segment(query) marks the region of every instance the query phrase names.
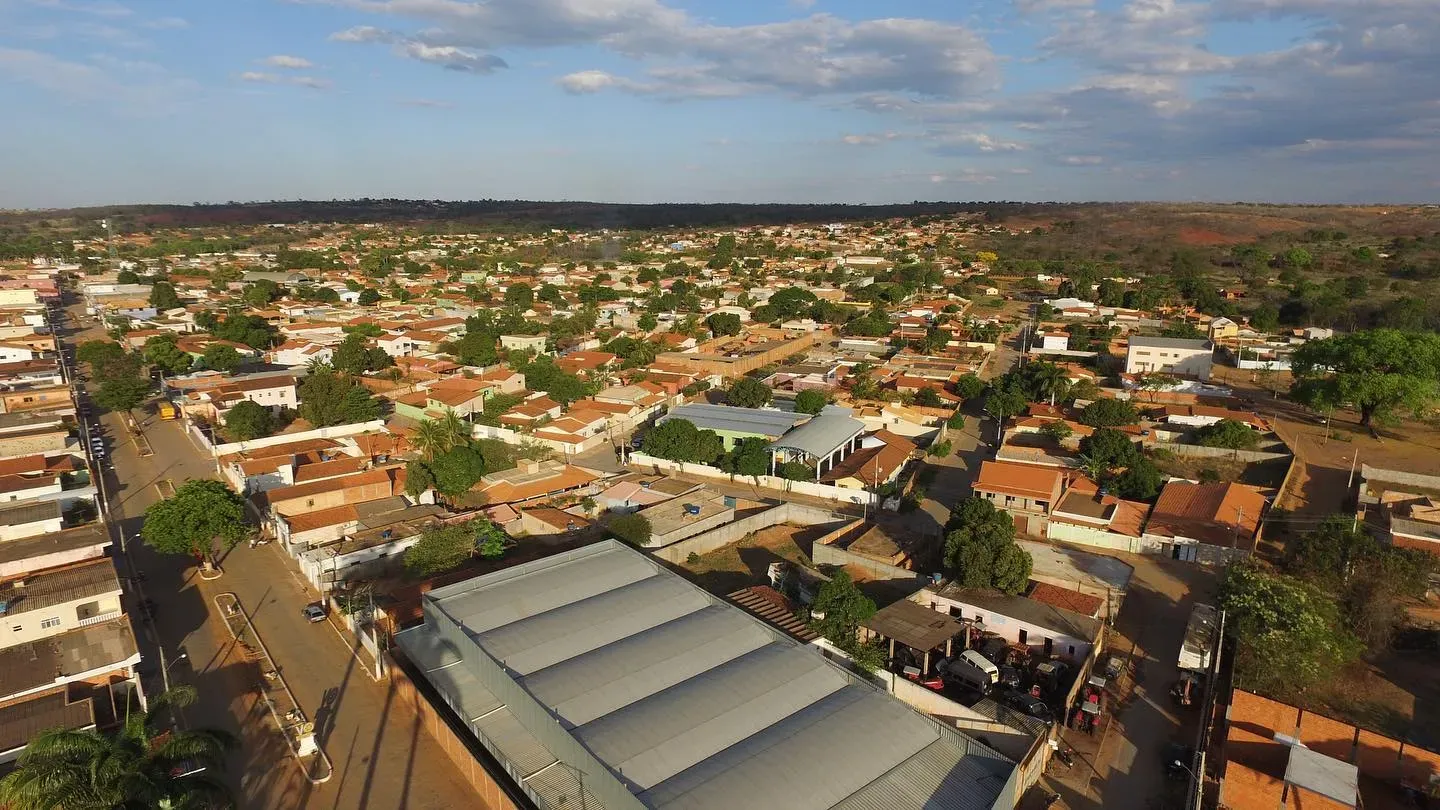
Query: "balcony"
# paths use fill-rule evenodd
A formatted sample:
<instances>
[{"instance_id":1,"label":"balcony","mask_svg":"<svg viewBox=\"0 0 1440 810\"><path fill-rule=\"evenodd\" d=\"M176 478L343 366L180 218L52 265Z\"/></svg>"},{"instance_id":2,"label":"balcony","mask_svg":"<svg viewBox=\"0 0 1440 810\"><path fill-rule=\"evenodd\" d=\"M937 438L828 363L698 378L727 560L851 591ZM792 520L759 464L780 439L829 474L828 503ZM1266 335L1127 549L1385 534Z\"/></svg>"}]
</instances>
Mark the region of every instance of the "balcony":
<instances>
[{"instance_id":1,"label":"balcony","mask_svg":"<svg viewBox=\"0 0 1440 810\"><path fill-rule=\"evenodd\" d=\"M112 610L97 614L88 618L80 619L77 624L78 627L84 627L98 624L118 618L123 615L123 611L119 609Z\"/></svg>"}]
</instances>

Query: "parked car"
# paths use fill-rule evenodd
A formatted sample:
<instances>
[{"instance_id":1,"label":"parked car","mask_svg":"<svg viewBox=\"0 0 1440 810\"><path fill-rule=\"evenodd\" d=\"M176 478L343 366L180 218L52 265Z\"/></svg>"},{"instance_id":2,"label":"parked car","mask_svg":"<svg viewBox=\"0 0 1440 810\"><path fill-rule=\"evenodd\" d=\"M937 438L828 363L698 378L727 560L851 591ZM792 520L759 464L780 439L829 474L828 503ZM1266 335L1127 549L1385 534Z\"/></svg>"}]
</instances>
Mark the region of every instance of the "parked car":
<instances>
[{"instance_id":1,"label":"parked car","mask_svg":"<svg viewBox=\"0 0 1440 810\"><path fill-rule=\"evenodd\" d=\"M310 603L303 608L302 614L309 622L314 623L325 621L327 614L325 607L319 603Z\"/></svg>"},{"instance_id":2,"label":"parked car","mask_svg":"<svg viewBox=\"0 0 1440 810\"><path fill-rule=\"evenodd\" d=\"M1020 670L1012 666L1005 665L999 667L999 685L1006 688L1019 689L1022 682L1022 674Z\"/></svg>"},{"instance_id":3,"label":"parked car","mask_svg":"<svg viewBox=\"0 0 1440 810\"><path fill-rule=\"evenodd\" d=\"M1007 706L1028 716L1048 724L1054 721L1053 712L1045 702L1026 693L1015 690L1006 690L1001 697L1002 703Z\"/></svg>"},{"instance_id":4,"label":"parked car","mask_svg":"<svg viewBox=\"0 0 1440 810\"><path fill-rule=\"evenodd\" d=\"M966 650L956 657L944 660L938 665L938 670L944 679L985 691L994 687L998 681L1000 669L975 650Z\"/></svg>"}]
</instances>

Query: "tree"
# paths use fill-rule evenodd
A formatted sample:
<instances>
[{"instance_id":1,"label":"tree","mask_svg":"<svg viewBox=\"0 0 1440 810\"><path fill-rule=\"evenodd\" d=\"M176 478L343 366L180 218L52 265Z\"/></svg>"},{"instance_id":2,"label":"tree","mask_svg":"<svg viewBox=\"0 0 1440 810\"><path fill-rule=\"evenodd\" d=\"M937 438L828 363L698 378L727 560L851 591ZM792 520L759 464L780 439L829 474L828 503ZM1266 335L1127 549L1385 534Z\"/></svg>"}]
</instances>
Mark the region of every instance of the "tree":
<instances>
[{"instance_id":1,"label":"tree","mask_svg":"<svg viewBox=\"0 0 1440 810\"><path fill-rule=\"evenodd\" d=\"M1309 251L1301 247L1296 246L1291 248L1281 257L1283 264L1287 267L1295 269L1303 269L1309 267L1313 262L1313 256Z\"/></svg>"},{"instance_id":2,"label":"tree","mask_svg":"<svg viewBox=\"0 0 1440 810\"><path fill-rule=\"evenodd\" d=\"M1120 497L1132 500L1149 500L1156 496L1164 482L1164 476L1149 458L1139 456L1114 481L1115 491Z\"/></svg>"},{"instance_id":3,"label":"tree","mask_svg":"<svg viewBox=\"0 0 1440 810\"><path fill-rule=\"evenodd\" d=\"M269 408L248 400L243 400L232 407L225 417L225 426L230 437L236 441L245 441L266 437L274 433L276 426L275 417Z\"/></svg>"},{"instance_id":4,"label":"tree","mask_svg":"<svg viewBox=\"0 0 1440 810\"><path fill-rule=\"evenodd\" d=\"M741 377L734 382L727 391L727 401L735 407L750 408L758 408L763 407L771 402L773 394L772 390L762 382L748 377Z\"/></svg>"},{"instance_id":5,"label":"tree","mask_svg":"<svg viewBox=\"0 0 1440 810\"><path fill-rule=\"evenodd\" d=\"M1236 420L1226 418L1200 428L1195 433L1196 443L1202 446L1233 449L1251 449L1258 444L1260 437L1259 433L1247 424Z\"/></svg>"},{"instance_id":6,"label":"tree","mask_svg":"<svg viewBox=\"0 0 1440 810\"><path fill-rule=\"evenodd\" d=\"M1113 427L1139 423L1139 414L1135 407L1127 401L1106 398L1096 400L1085 406L1080 412L1078 421L1090 427Z\"/></svg>"},{"instance_id":7,"label":"tree","mask_svg":"<svg viewBox=\"0 0 1440 810\"><path fill-rule=\"evenodd\" d=\"M817 414L829 403L829 396L825 391L817 389L807 389L797 394L794 401L795 409L798 413Z\"/></svg>"},{"instance_id":8,"label":"tree","mask_svg":"<svg viewBox=\"0 0 1440 810\"><path fill-rule=\"evenodd\" d=\"M505 303L522 311L528 309L533 305L535 298L534 291L529 284L521 282L508 285L503 298Z\"/></svg>"},{"instance_id":9,"label":"tree","mask_svg":"<svg viewBox=\"0 0 1440 810\"><path fill-rule=\"evenodd\" d=\"M347 335L334 350L331 363L337 371L353 375L363 374L367 370L368 362L366 339L362 334L352 333Z\"/></svg>"},{"instance_id":10,"label":"tree","mask_svg":"<svg viewBox=\"0 0 1440 810\"><path fill-rule=\"evenodd\" d=\"M635 547L645 547L650 541L652 534L652 525L646 516L636 513L614 515L607 523L606 527L609 532L621 540Z\"/></svg>"},{"instance_id":11,"label":"tree","mask_svg":"<svg viewBox=\"0 0 1440 810\"><path fill-rule=\"evenodd\" d=\"M779 465L776 471L779 477L791 481L814 481L816 477L815 470L808 465L797 461L788 461Z\"/></svg>"},{"instance_id":12,"label":"tree","mask_svg":"<svg viewBox=\"0 0 1440 810\"><path fill-rule=\"evenodd\" d=\"M1150 393L1152 402L1158 393L1178 387L1182 382L1180 378L1171 374L1160 372L1154 372L1145 375L1139 379L1138 387L1142 390Z\"/></svg>"},{"instance_id":13,"label":"tree","mask_svg":"<svg viewBox=\"0 0 1440 810\"><path fill-rule=\"evenodd\" d=\"M1003 431L1004 424L1007 419L1024 411L1028 405L1027 398L1016 382L1013 377L1006 377L997 382L1001 384L992 387L986 398L985 411L997 420L998 431Z\"/></svg>"},{"instance_id":14,"label":"tree","mask_svg":"<svg viewBox=\"0 0 1440 810\"><path fill-rule=\"evenodd\" d=\"M1070 386L1070 382L1067 371L1056 364L1044 361L1036 361L1022 366L1021 375L1025 391L1032 400L1047 401L1054 406L1058 399L1063 399Z\"/></svg>"},{"instance_id":15,"label":"tree","mask_svg":"<svg viewBox=\"0 0 1440 810\"><path fill-rule=\"evenodd\" d=\"M821 585L810 607L812 618L810 623L813 629L838 647L848 652L858 644L857 634L862 623L872 617L877 611L875 603L859 591L848 572L842 569L834 574L831 579Z\"/></svg>"},{"instance_id":16,"label":"tree","mask_svg":"<svg viewBox=\"0 0 1440 810\"><path fill-rule=\"evenodd\" d=\"M1239 643L1235 662L1240 686L1279 696L1294 694L1331 677L1343 665L1357 658L1361 644L1343 624L1336 601L1314 586L1292 578L1267 571L1256 561L1245 560L1231 565L1220 583L1219 607L1226 612L1226 629Z\"/></svg>"},{"instance_id":17,"label":"tree","mask_svg":"<svg viewBox=\"0 0 1440 810\"><path fill-rule=\"evenodd\" d=\"M1106 467L1128 467L1140 457L1139 449L1128 435L1112 428L1100 428L1080 441L1080 452Z\"/></svg>"},{"instance_id":18,"label":"tree","mask_svg":"<svg viewBox=\"0 0 1440 810\"><path fill-rule=\"evenodd\" d=\"M357 383L349 376L335 373L333 369L322 366L307 376L299 388L300 416L316 427L323 427L369 421L379 417L381 411L380 403L373 398L367 389Z\"/></svg>"},{"instance_id":19,"label":"tree","mask_svg":"<svg viewBox=\"0 0 1440 810\"><path fill-rule=\"evenodd\" d=\"M139 283L139 275L132 270L128 269L122 269L117 273L116 280L117 284L135 284Z\"/></svg>"},{"instance_id":20,"label":"tree","mask_svg":"<svg viewBox=\"0 0 1440 810\"><path fill-rule=\"evenodd\" d=\"M357 304L364 306L370 306L379 302L382 296L376 288L372 287L366 287L358 293Z\"/></svg>"},{"instance_id":21,"label":"tree","mask_svg":"<svg viewBox=\"0 0 1440 810\"><path fill-rule=\"evenodd\" d=\"M191 355L177 348L177 336L168 332L167 334L154 337L147 341L143 350L144 359L164 372L173 375L184 373L193 366L194 361Z\"/></svg>"},{"instance_id":22,"label":"tree","mask_svg":"<svg viewBox=\"0 0 1440 810\"><path fill-rule=\"evenodd\" d=\"M103 376L102 368L107 364L125 356L125 350L118 342L106 340L93 340L80 343L76 350L76 359L81 362L90 363L97 376Z\"/></svg>"},{"instance_id":23,"label":"tree","mask_svg":"<svg viewBox=\"0 0 1440 810\"><path fill-rule=\"evenodd\" d=\"M914 398L914 404L919 406L935 408L943 406L943 402L938 393L933 387L925 387L917 391Z\"/></svg>"},{"instance_id":24,"label":"tree","mask_svg":"<svg viewBox=\"0 0 1440 810\"><path fill-rule=\"evenodd\" d=\"M408 574L417 578L428 578L458 568L473 557L477 549L477 534L469 525L455 525L437 525L423 530L417 542L404 552L403 564Z\"/></svg>"},{"instance_id":25,"label":"tree","mask_svg":"<svg viewBox=\"0 0 1440 810\"><path fill-rule=\"evenodd\" d=\"M136 407L148 397L151 385L149 380L133 377L128 378L105 380L92 395L94 402L101 407L116 412L129 410Z\"/></svg>"},{"instance_id":26,"label":"tree","mask_svg":"<svg viewBox=\"0 0 1440 810\"><path fill-rule=\"evenodd\" d=\"M640 330L648 333L654 331L658 326L658 318L652 313L647 312L640 315L637 321L637 325Z\"/></svg>"},{"instance_id":27,"label":"tree","mask_svg":"<svg viewBox=\"0 0 1440 810\"><path fill-rule=\"evenodd\" d=\"M684 419L670 419L647 432L642 442L642 451L648 455L676 461L712 464L723 450L723 442L717 434L709 430L700 431L692 422Z\"/></svg>"},{"instance_id":28,"label":"tree","mask_svg":"<svg viewBox=\"0 0 1440 810\"><path fill-rule=\"evenodd\" d=\"M1386 423L1394 420L1398 411L1406 411L1419 416L1440 398L1440 335L1430 332L1406 332L1390 329L1377 329L1310 341L1297 348L1291 358L1291 370L1295 379L1291 392L1296 401L1316 411L1328 412L1338 407L1353 407L1361 412L1360 424L1369 427L1374 422Z\"/></svg>"},{"instance_id":29,"label":"tree","mask_svg":"<svg viewBox=\"0 0 1440 810\"><path fill-rule=\"evenodd\" d=\"M955 385L956 394L964 400L970 400L980 396L985 390L985 385L976 374L970 373L959 378Z\"/></svg>"},{"instance_id":30,"label":"tree","mask_svg":"<svg viewBox=\"0 0 1440 810\"><path fill-rule=\"evenodd\" d=\"M508 537L500 527L491 521L482 518L474 521L470 524L474 528L479 554L482 558L490 560L498 559L504 555Z\"/></svg>"},{"instance_id":31,"label":"tree","mask_svg":"<svg viewBox=\"0 0 1440 810\"><path fill-rule=\"evenodd\" d=\"M965 424L965 415L957 409L947 420L946 424L949 429L956 430L960 430L964 428Z\"/></svg>"},{"instance_id":32,"label":"tree","mask_svg":"<svg viewBox=\"0 0 1440 810\"><path fill-rule=\"evenodd\" d=\"M207 728L179 729L168 726L172 709L192 705L197 697L193 687L177 686L151 699L148 710L128 707L118 728L109 731L57 729L43 731L29 741L14 770L0 781L0 804L12 810L122 810L145 808L217 808L234 806L224 775L229 753L237 747L237 740L227 731Z\"/></svg>"},{"instance_id":33,"label":"tree","mask_svg":"<svg viewBox=\"0 0 1440 810\"><path fill-rule=\"evenodd\" d=\"M1014 523L1010 516L983 498L971 497L957 504L947 525L948 532L945 544L945 563L964 588L993 588L1012 595L1020 593L1027 585L1033 562L1031 555L1016 544Z\"/></svg>"},{"instance_id":34,"label":"tree","mask_svg":"<svg viewBox=\"0 0 1440 810\"><path fill-rule=\"evenodd\" d=\"M729 336L738 335L742 328L742 322L739 315L731 313L716 313L709 316L706 320L707 325L715 336Z\"/></svg>"},{"instance_id":35,"label":"tree","mask_svg":"<svg viewBox=\"0 0 1440 810\"><path fill-rule=\"evenodd\" d=\"M182 304L173 286L168 282L156 282L152 287L149 299L150 304L158 310L163 311L180 307Z\"/></svg>"},{"instance_id":36,"label":"tree","mask_svg":"<svg viewBox=\"0 0 1440 810\"><path fill-rule=\"evenodd\" d=\"M1040 429L1040 433L1057 443L1061 443L1073 433L1071 426L1064 420L1055 419L1047 422Z\"/></svg>"},{"instance_id":37,"label":"tree","mask_svg":"<svg viewBox=\"0 0 1440 810\"><path fill-rule=\"evenodd\" d=\"M435 487L435 478L428 464L418 460L409 462L406 467L406 475L405 490L408 495L417 500L425 492Z\"/></svg>"},{"instance_id":38,"label":"tree","mask_svg":"<svg viewBox=\"0 0 1440 810\"><path fill-rule=\"evenodd\" d=\"M280 297L282 290L277 283L269 279L262 279L254 283L246 286L241 298L250 306L256 308L263 308Z\"/></svg>"},{"instance_id":39,"label":"tree","mask_svg":"<svg viewBox=\"0 0 1440 810\"><path fill-rule=\"evenodd\" d=\"M210 369L227 373L233 370L243 363L243 358L235 348L229 345L216 343L207 346L201 358L202 365Z\"/></svg>"},{"instance_id":40,"label":"tree","mask_svg":"<svg viewBox=\"0 0 1440 810\"><path fill-rule=\"evenodd\" d=\"M453 447L435 458L428 464L435 480L434 486L437 492L451 498L459 497L470 490L483 476L486 471L484 456L477 450L467 445Z\"/></svg>"},{"instance_id":41,"label":"tree","mask_svg":"<svg viewBox=\"0 0 1440 810\"><path fill-rule=\"evenodd\" d=\"M744 437L737 440L734 448L722 461L722 469L733 474L745 475L754 477L768 474L771 460L771 453L768 440L760 437Z\"/></svg>"},{"instance_id":42,"label":"tree","mask_svg":"<svg viewBox=\"0 0 1440 810\"><path fill-rule=\"evenodd\" d=\"M147 508L140 534L145 543L161 553L170 554L190 554L207 563L217 544L228 548L243 539L248 532L243 501L222 482L210 478L186 481L171 497L153 504Z\"/></svg>"}]
</instances>

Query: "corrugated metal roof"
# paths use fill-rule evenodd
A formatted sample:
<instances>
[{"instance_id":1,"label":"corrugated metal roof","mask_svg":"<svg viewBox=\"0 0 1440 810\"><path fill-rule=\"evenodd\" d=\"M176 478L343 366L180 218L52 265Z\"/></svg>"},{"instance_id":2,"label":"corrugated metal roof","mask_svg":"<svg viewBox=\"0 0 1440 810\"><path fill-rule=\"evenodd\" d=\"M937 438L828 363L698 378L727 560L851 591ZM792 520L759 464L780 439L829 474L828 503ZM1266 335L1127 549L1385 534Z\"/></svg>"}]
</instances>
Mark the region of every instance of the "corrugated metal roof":
<instances>
[{"instance_id":1,"label":"corrugated metal roof","mask_svg":"<svg viewBox=\"0 0 1440 810\"><path fill-rule=\"evenodd\" d=\"M949 810L990 810L995 795L1006 783L1014 766L1000 754L976 742L963 738L946 737L936 741L902 762L880 779L876 780L834 806L834 810L890 810L897 807L931 807Z\"/></svg>"},{"instance_id":2,"label":"corrugated metal roof","mask_svg":"<svg viewBox=\"0 0 1440 810\"><path fill-rule=\"evenodd\" d=\"M824 458L864 431L866 424L845 414L829 413L821 413L771 444L772 448L782 448L799 450L813 457Z\"/></svg>"},{"instance_id":3,"label":"corrugated metal roof","mask_svg":"<svg viewBox=\"0 0 1440 810\"><path fill-rule=\"evenodd\" d=\"M577 808L580 778L567 761L547 768L557 750L585 766L586 806L599 809L598 793L619 809L632 794L637 806L702 810L743 807L832 808L889 780L899 767L941 741L949 743L909 766L921 787L887 787L890 808L950 807L938 794L921 796L926 789L966 792L966 806L991 807L1012 765L1000 758L1001 785L982 782L996 771L989 766L969 767L973 743L831 664L815 651L691 585L633 549L609 540L430 592L425 608L442 629L452 619L468 629L478 647L457 651L440 642L432 623L397 634L398 645L469 720L485 715L475 727L494 754L524 781L546 810ZM497 681L493 691L474 673L508 673L524 691ZM501 708L494 693L509 694L518 705ZM535 711L530 699L562 722ZM580 747L554 733L563 728ZM501 671L486 658L507 662Z\"/></svg>"},{"instance_id":4,"label":"corrugated metal roof","mask_svg":"<svg viewBox=\"0 0 1440 810\"><path fill-rule=\"evenodd\" d=\"M694 424L697 428L751 434L759 436L782 436L798 423L808 419L806 415L776 410L734 407L725 405L694 404L676 406L666 415L660 419L659 423L675 419L683 419Z\"/></svg>"}]
</instances>

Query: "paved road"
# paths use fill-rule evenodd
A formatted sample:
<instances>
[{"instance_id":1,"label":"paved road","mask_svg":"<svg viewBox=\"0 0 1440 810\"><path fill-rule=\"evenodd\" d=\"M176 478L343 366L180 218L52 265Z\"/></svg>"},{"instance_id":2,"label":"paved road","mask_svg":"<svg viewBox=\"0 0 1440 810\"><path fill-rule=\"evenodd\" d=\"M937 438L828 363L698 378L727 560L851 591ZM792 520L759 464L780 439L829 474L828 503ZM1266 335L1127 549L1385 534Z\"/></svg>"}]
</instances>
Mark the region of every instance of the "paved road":
<instances>
[{"instance_id":1,"label":"paved road","mask_svg":"<svg viewBox=\"0 0 1440 810\"><path fill-rule=\"evenodd\" d=\"M416 810L483 806L409 710L396 705L388 683L373 683L329 624L308 624L299 612L312 598L275 545L237 549L223 560L225 575L214 582L201 581L190 558L157 555L140 542L129 542L128 553L134 569L144 573L144 593L157 604L154 629L170 663L170 681L196 685L200 698L181 718L189 725L222 728L240 736L243 745L232 758L230 775L242 807L389 810ZM214 463L191 443L178 422L160 422L147 414L144 427L154 454L141 459L116 414L104 414L102 430L110 437L114 467L105 480L113 520L128 537L138 532L144 509L162 497L156 484L167 479L177 486L192 478L215 477ZM215 613L213 596L228 591L237 594L304 711L316 724L321 743L335 765L335 777L316 788L305 781L257 699L255 666L232 654L229 635ZM137 622L148 673L146 687L152 693L161 688L156 641L149 627Z\"/></svg>"}]
</instances>

